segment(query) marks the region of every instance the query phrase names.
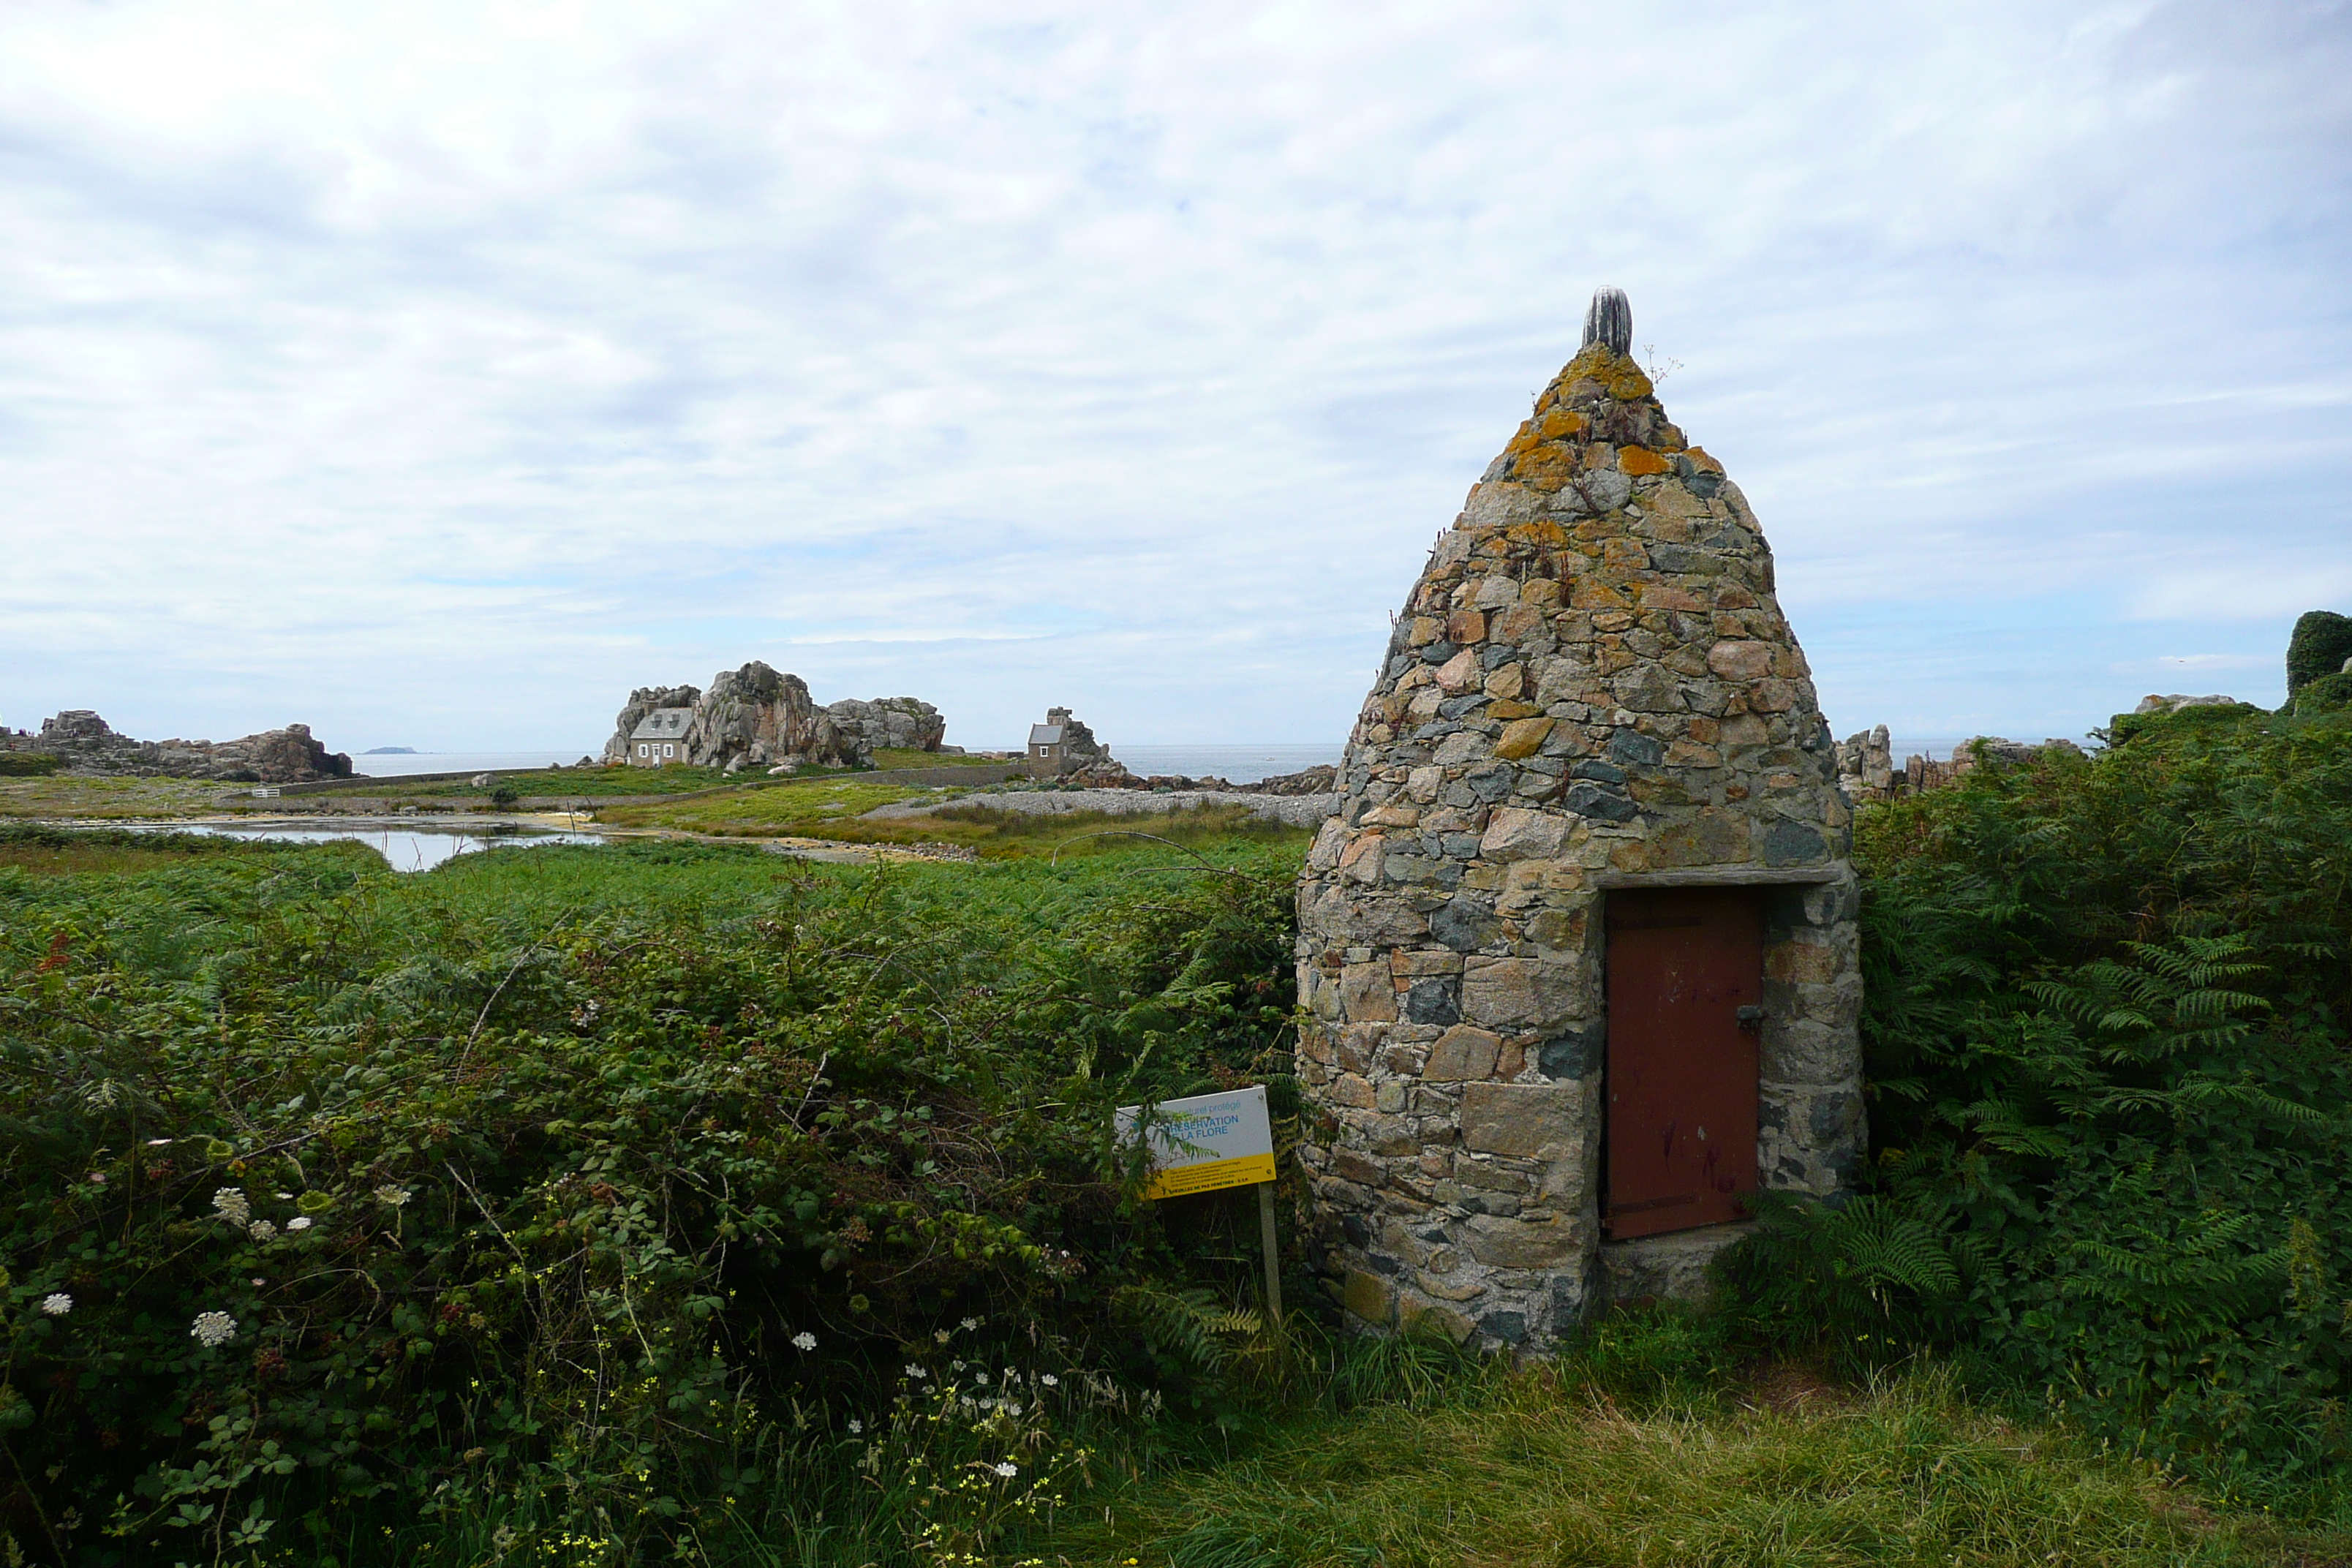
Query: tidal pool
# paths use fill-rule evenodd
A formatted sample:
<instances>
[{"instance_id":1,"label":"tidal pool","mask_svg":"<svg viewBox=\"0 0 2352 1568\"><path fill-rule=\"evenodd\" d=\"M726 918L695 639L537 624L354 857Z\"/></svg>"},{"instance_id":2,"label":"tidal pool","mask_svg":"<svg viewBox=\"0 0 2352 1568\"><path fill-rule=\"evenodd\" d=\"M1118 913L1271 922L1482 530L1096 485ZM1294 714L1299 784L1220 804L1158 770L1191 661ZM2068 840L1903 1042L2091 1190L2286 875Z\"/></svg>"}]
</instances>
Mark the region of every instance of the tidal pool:
<instances>
[{"instance_id":1,"label":"tidal pool","mask_svg":"<svg viewBox=\"0 0 2352 1568\"><path fill-rule=\"evenodd\" d=\"M249 839L310 844L351 840L375 849L395 872L426 871L461 854L503 847L528 847L561 844L603 844L605 837L592 832L535 829L496 830L415 826L391 826L363 823L335 825L267 823L228 825L165 823L140 825L141 830L188 832Z\"/></svg>"}]
</instances>

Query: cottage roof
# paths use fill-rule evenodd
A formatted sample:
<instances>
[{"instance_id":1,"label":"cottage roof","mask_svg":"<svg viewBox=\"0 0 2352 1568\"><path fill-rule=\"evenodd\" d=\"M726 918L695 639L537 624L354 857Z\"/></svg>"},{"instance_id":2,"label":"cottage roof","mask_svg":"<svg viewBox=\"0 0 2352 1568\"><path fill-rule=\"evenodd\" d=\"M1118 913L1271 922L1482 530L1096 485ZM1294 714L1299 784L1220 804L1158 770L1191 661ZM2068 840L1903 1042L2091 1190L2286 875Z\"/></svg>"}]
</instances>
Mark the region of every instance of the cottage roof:
<instances>
[{"instance_id":1,"label":"cottage roof","mask_svg":"<svg viewBox=\"0 0 2352 1568\"><path fill-rule=\"evenodd\" d=\"M655 710L641 720L631 734L631 740L673 739L682 735L694 712L691 708L676 707Z\"/></svg>"},{"instance_id":2,"label":"cottage roof","mask_svg":"<svg viewBox=\"0 0 2352 1568\"><path fill-rule=\"evenodd\" d=\"M1032 745L1047 745L1062 743L1065 732L1064 726L1057 724L1035 724L1031 727L1028 743Z\"/></svg>"}]
</instances>

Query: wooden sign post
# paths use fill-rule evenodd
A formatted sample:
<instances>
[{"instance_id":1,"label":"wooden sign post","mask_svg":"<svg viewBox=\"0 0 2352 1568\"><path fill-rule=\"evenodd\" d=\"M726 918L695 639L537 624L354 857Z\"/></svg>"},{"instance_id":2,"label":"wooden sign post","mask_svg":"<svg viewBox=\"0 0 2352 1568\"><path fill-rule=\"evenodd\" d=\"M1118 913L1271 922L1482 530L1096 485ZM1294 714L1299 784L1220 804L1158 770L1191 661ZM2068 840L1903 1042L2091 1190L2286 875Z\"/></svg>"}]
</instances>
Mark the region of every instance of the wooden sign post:
<instances>
[{"instance_id":1,"label":"wooden sign post","mask_svg":"<svg viewBox=\"0 0 2352 1568\"><path fill-rule=\"evenodd\" d=\"M1152 1169L1142 1195L1154 1200L1248 1184L1257 1185L1268 1323L1273 1333L1281 1332L1282 1310L1274 1196L1276 1169L1270 1118L1264 1087L1252 1088L1158 1103L1146 1138ZM1133 1143L1142 1117L1142 1107L1121 1107L1115 1115L1115 1135L1120 1142Z\"/></svg>"}]
</instances>

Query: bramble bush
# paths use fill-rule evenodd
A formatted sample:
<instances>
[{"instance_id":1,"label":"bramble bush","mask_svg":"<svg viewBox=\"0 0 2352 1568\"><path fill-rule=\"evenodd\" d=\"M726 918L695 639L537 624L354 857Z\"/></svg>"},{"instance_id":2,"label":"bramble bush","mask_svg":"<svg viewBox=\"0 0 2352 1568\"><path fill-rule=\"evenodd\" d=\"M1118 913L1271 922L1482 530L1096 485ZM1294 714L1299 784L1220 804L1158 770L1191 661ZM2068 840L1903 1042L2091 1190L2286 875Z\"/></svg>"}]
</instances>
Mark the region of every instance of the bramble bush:
<instances>
[{"instance_id":1,"label":"bramble bush","mask_svg":"<svg viewBox=\"0 0 2352 1568\"><path fill-rule=\"evenodd\" d=\"M577 1563L759 1560L788 1541L796 1561L973 1563L1083 1478L1094 1430L1221 1386L1198 1326L1246 1305L1247 1270L1171 1235L1108 1144L1111 1107L1267 1076L1286 1094L1288 845L1239 843L1226 864L1110 854L1063 866L816 869L751 850L656 845L491 852L403 879L362 848L239 848L146 837L142 853L184 849L179 863L129 877L0 874L0 1321L8 1345L0 1382L1 1528L37 1563L433 1560ZM1171 1321L1137 1301L1224 1302Z\"/></svg>"},{"instance_id":2,"label":"bramble bush","mask_svg":"<svg viewBox=\"0 0 2352 1568\"><path fill-rule=\"evenodd\" d=\"M1986 1378L2027 1391L2095 1435L2251 1487L2314 1481L2346 1458L2347 1332L2352 1311L2352 722L2203 709L2137 722L2106 752L1977 769L1955 787L1864 812L1856 834L1864 871L1864 1027L1876 1166L1874 1190L1836 1210L1786 1200L1769 1204L1763 1231L1728 1261L1749 1328L1783 1340L1821 1340L1865 1361L1949 1346Z\"/></svg>"}]
</instances>

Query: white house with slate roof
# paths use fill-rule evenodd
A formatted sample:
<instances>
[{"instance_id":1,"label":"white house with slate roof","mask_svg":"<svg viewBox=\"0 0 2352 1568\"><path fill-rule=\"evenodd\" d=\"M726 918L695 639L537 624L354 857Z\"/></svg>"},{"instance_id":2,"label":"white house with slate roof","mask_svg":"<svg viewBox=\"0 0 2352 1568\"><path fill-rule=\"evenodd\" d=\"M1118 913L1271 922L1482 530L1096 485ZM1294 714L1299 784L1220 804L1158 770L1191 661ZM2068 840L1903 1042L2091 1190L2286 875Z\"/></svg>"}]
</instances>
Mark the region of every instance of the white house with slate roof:
<instances>
[{"instance_id":1,"label":"white house with slate roof","mask_svg":"<svg viewBox=\"0 0 2352 1568\"><path fill-rule=\"evenodd\" d=\"M659 708L645 715L628 737L626 761L629 765L656 767L686 761L684 738L694 710L688 707Z\"/></svg>"}]
</instances>

